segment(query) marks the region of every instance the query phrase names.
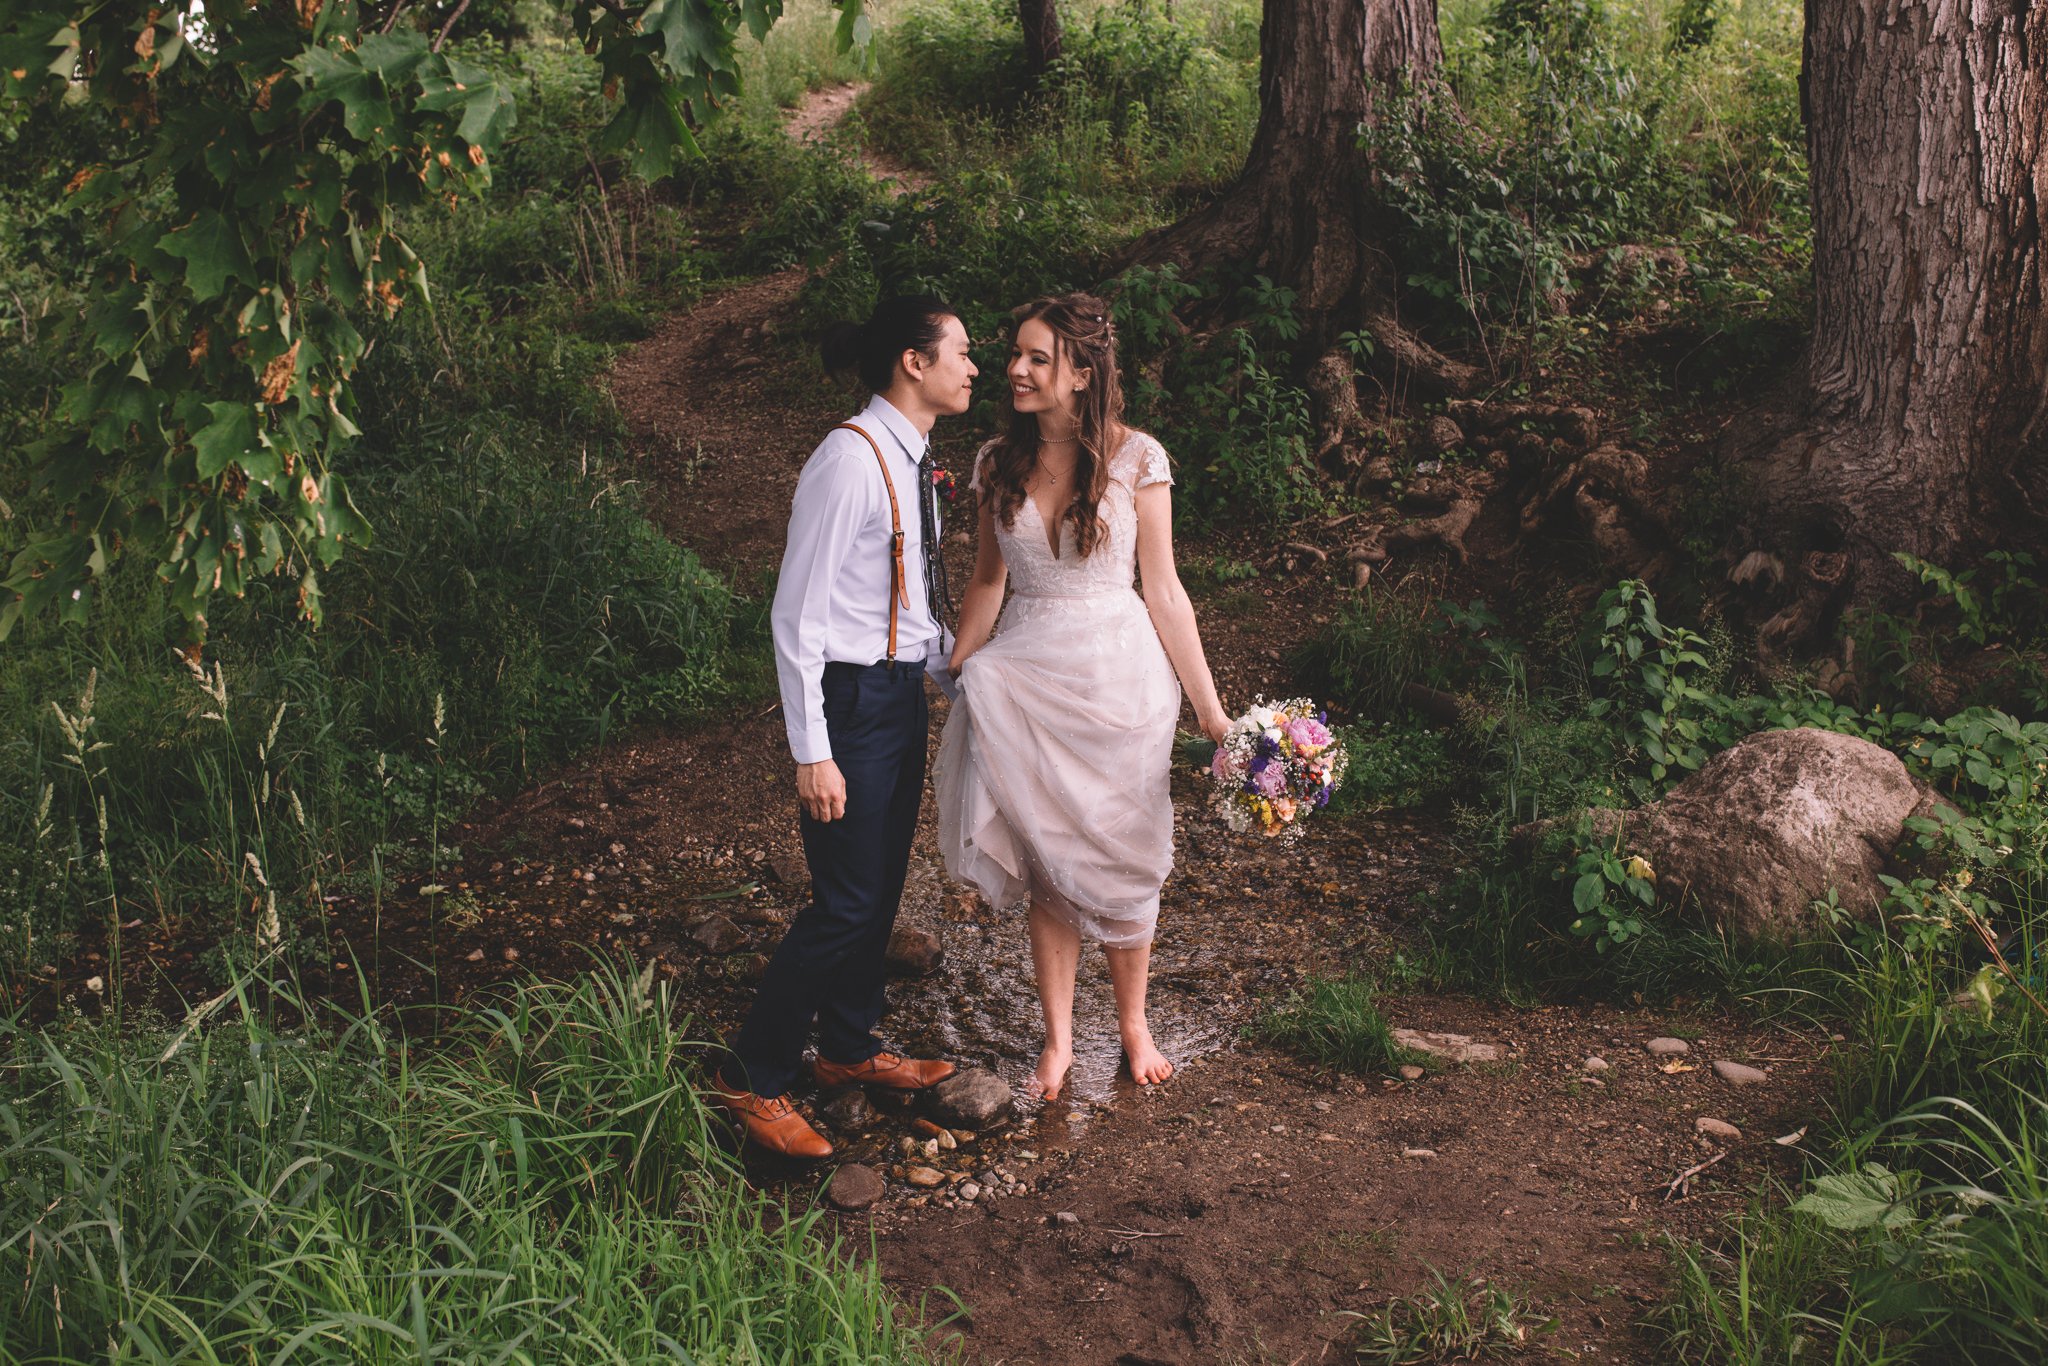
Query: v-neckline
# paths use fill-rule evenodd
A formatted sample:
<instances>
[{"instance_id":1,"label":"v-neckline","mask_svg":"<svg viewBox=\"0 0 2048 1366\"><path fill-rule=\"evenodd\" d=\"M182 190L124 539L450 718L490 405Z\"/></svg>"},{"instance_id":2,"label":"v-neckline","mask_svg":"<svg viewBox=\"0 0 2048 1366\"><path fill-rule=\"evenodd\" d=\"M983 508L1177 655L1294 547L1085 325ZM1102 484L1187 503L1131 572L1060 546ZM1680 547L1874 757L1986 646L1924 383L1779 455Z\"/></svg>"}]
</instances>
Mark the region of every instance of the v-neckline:
<instances>
[{"instance_id":1,"label":"v-neckline","mask_svg":"<svg viewBox=\"0 0 2048 1366\"><path fill-rule=\"evenodd\" d=\"M1047 545L1052 559L1056 562L1060 559L1064 527L1064 517L1056 522L1048 524L1033 495L1027 491L1024 499L1041 523L1041 535Z\"/></svg>"}]
</instances>

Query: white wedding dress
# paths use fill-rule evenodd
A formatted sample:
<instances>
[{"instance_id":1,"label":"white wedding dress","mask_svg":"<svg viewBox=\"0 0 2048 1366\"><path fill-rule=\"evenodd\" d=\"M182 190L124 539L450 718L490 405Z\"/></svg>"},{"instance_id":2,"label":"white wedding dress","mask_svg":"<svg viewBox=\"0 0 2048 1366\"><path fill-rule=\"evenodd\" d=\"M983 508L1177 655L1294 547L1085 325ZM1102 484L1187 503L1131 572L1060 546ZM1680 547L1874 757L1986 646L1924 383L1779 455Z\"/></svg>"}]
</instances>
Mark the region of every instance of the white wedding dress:
<instances>
[{"instance_id":1,"label":"white wedding dress","mask_svg":"<svg viewBox=\"0 0 2048 1366\"><path fill-rule=\"evenodd\" d=\"M1143 945L1154 936L1160 890L1172 866L1171 756L1181 691L1142 599L1135 590L1136 488L1171 481L1165 452L1153 438L1133 431L1111 460L1109 485L1099 508L1108 530L1085 559L1077 553L1072 526L1062 521L1057 557L1037 508L1027 496L1008 529L995 523L1012 590L990 640L963 662L960 693L944 728L934 779L941 849L951 877L976 887L999 909L1035 899L1090 939L1116 948ZM989 457L984 447L971 488L980 489Z\"/></svg>"}]
</instances>

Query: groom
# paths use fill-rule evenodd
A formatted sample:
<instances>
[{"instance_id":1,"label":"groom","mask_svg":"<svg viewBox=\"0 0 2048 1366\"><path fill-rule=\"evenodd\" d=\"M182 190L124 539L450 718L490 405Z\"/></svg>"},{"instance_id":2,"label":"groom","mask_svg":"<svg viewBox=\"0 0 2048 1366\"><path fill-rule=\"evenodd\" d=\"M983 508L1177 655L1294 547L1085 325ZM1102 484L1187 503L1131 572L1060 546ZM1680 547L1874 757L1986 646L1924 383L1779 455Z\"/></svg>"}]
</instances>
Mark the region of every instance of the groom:
<instances>
[{"instance_id":1,"label":"groom","mask_svg":"<svg viewBox=\"0 0 2048 1366\"><path fill-rule=\"evenodd\" d=\"M860 1084L907 1090L929 1087L954 1073L952 1063L909 1059L885 1050L871 1032L882 1014L886 947L896 917L925 781L928 725L924 679L929 659L944 662L943 583L927 436L938 417L966 412L975 374L963 323L951 308L931 296L885 299L864 326L840 325L823 342L828 371L854 370L873 397L857 418L827 434L800 472L771 619L787 738L795 760L801 834L813 884L813 900L794 920L767 967L750 1013L711 1090L754 1143L779 1154L824 1159L833 1149L788 1100L814 1019L820 1036L812 1073L821 1086Z\"/></svg>"}]
</instances>

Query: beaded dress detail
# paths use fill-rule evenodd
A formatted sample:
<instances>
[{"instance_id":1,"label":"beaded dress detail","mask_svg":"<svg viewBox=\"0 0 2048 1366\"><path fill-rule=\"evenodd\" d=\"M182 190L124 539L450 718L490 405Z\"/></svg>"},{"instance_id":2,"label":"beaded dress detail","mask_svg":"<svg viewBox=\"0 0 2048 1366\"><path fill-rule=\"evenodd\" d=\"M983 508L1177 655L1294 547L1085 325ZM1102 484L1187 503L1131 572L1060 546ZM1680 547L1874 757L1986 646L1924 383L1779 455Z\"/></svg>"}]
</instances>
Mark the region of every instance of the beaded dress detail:
<instances>
[{"instance_id":1,"label":"beaded dress detail","mask_svg":"<svg viewBox=\"0 0 2048 1366\"><path fill-rule=\"evenodd\" d=\"M1072 527L1063 521L1056 555L1040 513L1027 496L1009 528L995 522L1011 590L991 639L961 665L961 692L943 732L934 780L941 848L951 877L977 888L1000 910L1035 899L1091 940L1128 948L1151 941L1161 888L1172 866L1171 756L1182 693L1134 581L1137 533L1135 491L1150 484L1172 482L1165 451L1153 438L1133 431L1110 462L1108 485L1098 510L1107 527L1090 556L1079 556ZM983 448L971 487L980 490L990 454Z\"/></svg>"}]
</instances>

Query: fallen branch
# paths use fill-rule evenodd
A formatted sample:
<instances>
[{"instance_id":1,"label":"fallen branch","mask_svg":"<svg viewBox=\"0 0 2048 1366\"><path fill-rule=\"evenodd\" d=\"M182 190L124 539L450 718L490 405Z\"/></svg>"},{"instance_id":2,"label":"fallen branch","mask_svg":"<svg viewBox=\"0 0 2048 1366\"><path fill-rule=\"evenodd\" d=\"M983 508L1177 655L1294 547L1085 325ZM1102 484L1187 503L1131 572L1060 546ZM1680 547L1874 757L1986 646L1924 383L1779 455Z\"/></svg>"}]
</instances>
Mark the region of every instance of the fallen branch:
<instances>
[{"instance_id":1,"label":"fallen branch","mask_svg":"<svg viewBox=\"0 0 2048 1366\"><path fill-rule=\"evenodd\" d=\"M1724 1150L1702 1162L1679 1173L1668 1186L1662 1199L1669 1201L1675 1198L1684 1198L1690 1193L1684 1189L1693 1178L1724 1159L1729 1154Z\"/></svg>"}]
</instances>

